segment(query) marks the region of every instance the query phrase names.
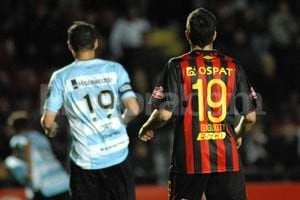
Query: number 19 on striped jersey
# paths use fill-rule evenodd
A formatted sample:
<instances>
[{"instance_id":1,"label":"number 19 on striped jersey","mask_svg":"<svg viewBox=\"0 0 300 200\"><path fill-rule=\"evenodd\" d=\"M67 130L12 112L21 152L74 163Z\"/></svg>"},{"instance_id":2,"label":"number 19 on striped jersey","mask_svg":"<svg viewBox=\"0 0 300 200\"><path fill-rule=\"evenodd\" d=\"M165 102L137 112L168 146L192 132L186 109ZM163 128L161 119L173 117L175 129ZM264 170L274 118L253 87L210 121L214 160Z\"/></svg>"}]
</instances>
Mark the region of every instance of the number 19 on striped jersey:
<instances>
[{"instance_id":1,"label":"number 19 on striped jersey","mask_svg":"<svg viewBox=\"0 0 300 200\"><path fill-rule=\"evenodd\" d=\"M207 115L209 120L214 123L219 123L223 121L225 119L227 111L227 102L226 104L227 89L225 83L220 79L211 79L207 84L207 88L204 91L203 81L202 79L198 79L197 82L192 85L193 89L197 90L198 98L198 111L199 121L204 121L205 117L205 104L204 106L205 96L207 97L206 101L208 106L213 109L217 109L221 110L219 116L214 116L210 110L207 110ZM213 94L213 87L215 86L220 88L218 95L219 94L217 99L212 97L217 94ZM203 94L203 90L204 92L206 91L206 95Z\"/></svg>"}]
</instances>

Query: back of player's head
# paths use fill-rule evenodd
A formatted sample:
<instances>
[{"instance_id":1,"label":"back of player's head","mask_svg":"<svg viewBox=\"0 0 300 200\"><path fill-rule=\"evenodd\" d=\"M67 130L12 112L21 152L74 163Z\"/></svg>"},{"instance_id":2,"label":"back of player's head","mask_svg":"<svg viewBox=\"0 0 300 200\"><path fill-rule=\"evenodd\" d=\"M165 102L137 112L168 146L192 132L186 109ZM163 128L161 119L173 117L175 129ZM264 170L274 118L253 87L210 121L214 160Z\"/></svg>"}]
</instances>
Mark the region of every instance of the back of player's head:
<instances>
[{"instance_id":1,"label":"back of player's head","mask_svg":"<svg viewBox=\"0 0 300 200\"><path fill-rule=\"evenodd\" d=\"M214 36L216 29L217 21L215 15L211 12L207 10L204 8L197 8L189 14L189 15L186 22L186 30L189 32L190 40L193 45L198 45L201 47L203 47L207 45L212 42L213 42Z\"/></svg>"},{"instance_id":2,"label":"back of player's head","mask_svg":"<svg viewBox=\"0 0 300 200\"><path fill-rule=\"evenodd\" d=\"M87 50L90 50L94 48L94 45L97 38L97 33L95 28L94 25L90 24L86 22L80 21L76 21L69 27L68 32L68 41L69 43L72 47L75 52Z\"/></svg>"},{"instance_id":3,"label":"back of player's head","mask_svg":"<svg viewBox=\"0 0 300 200\"><path fill-rule=\"evenodd\" d=\"M17 132L20 131L25 130L29 127L29 123L28 114L26 111L21 110L19 111L15 111L10 114L7 120L7 125L12 128Z\"/></svg>"}]
</instances>

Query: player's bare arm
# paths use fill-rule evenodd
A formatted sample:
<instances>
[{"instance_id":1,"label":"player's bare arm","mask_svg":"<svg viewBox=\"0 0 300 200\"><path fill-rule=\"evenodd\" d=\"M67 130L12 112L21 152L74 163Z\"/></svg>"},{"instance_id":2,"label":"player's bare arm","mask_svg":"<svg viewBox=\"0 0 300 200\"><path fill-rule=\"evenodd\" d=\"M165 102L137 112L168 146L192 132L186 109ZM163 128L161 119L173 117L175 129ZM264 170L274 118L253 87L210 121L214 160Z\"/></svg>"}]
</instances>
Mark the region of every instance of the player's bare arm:
<instances>
[{"instance_id":1,"label":"player's bare arm","mask_svg":"<svg viewBox=\"0 0 300 200\"><path fill-rule=\"evenodd\" d=\"M140 112L139 105L136 98L135 97L131 97L124 100L123 103L125 107L125 109L121 117L124 123L127 124L133 120Z\"/></svg>"},{"instance_id":2,"label":"player's bare arm","mask_svg":"<svg viewBox=\"0 0 300 200\"><path fill-rule=\"evenodd\" d=\"M55 121L56 115L56 113L48 110L45 110L41 118L41 125L44 130L45 134L50 137L54 137L56 135L57 131L57 125Z\"/></svg>"},{"instance_id":3,"label":"player's bare arm","mask_svg":"<svg viewBox=\"0 0 300 200\"><path fill-rule=\"evenodd\" d=\"M164 109L159 109L161 110L155 109L151 114L147 121L144 124L139 131L138 136L141 140L146 142L147 141L152 139L154 135L153 130L157 129L165 125L167 122L172 116L172 112L169 111Z\"/></svg>"},{"instance_id":4,"label":"player's bare arm","mask_svg":"<svg viewBox=\"0 0 300 200\"><path fill-rule=\"evenodd\" d=\"M257 112L253 111L249 113L241 118L239 123L238 124L235 128L235 131L239 137L242 137L246 132L250 130L251 127L255 124L256 120L256 113Z\"/></svg>"},{"instance_id":5,"label":"player's bare arm","mask_svg":"<svg viewBox=\"0 0 300 200\"><path fill-rule=\"evenodd\" d=\"M237 142L237 147L239 148L242 144L242 137L244 134L246 132L251 128L256 121L256 112L254 111L245 116L242 115L238 123L235 127L234 129L236 134L238 135Z\"/></svg>"}]
</instances>

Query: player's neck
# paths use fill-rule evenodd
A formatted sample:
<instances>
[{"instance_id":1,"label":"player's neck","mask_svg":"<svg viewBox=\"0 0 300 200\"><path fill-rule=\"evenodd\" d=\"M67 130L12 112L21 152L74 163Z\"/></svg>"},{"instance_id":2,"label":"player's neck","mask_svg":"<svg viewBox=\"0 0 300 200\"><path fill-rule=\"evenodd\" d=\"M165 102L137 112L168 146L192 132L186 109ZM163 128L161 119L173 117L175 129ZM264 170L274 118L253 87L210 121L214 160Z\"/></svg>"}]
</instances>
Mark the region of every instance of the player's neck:
<instances>
[{"instance_id":1,"label":"player's neck","mask_svg":"<svg viewBox=\"0 0 300 200\"><path fill-rule=\"evenodd\" d=\"M203 47L201 47L197 45L193 45L191 48L192 52L194 50L201 50L208 51L215 50L213 48L213 44L211 43Z\"/></svg>"},{"instance_id":2,"label":"player's neck","mask_svg":"<svg viewBox=\"0 0 300 200\"><path fill-rule=\"evenodd\" d=\"M75 56L76 59L79 60L87 60L94 59L95 57L95 51L79 51L81 52L77 52Z\"/></svg>"}]
</instances>

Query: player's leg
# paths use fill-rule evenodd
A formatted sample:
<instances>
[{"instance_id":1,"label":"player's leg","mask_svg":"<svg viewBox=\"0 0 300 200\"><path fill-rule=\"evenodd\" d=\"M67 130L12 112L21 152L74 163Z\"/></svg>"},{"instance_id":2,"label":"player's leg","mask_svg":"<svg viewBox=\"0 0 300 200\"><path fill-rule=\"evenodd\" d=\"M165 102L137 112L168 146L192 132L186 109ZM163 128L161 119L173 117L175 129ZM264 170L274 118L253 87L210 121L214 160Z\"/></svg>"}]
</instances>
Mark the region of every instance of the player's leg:
<instances>
[{"instance_id":1,"label":"player's leg","mask_svg":"<svg viewBox=\"0 0 300 200\"><path fill-rule=\"evenodd\" d=\"M174 173L170 173L169 180L169 191L168 197L169 195L169 200L187 200L202 199L206 186L207 182L209 179L209 175L203 175L199 174L195 175L180 174Z\"/></svg>"},{"instance_id":2,"label":"player's leg","mask_svg":"<svg viewBox=\"0 0 300 200\"><path fill-rule=\"evenodd\" d=\"M70 165L71 170L70 179L71 199L74 200L89 200L93 199L95 200L99 199L104 196L103 191L103 186L102 188L99 184L98 178L99 180L98 175L95 170L85 170L75 165L75 163L71 162L71 167Z\"/></svg>"},{"instance_id":3,"label":"player's leg","mask_svg":"<svg viewBox=\"0 0 300 200\"><path fill-rule=\"evenodd\" d=\"M127 197L122 199L127 200L135 200L135 183L134 178L133 167L132 166L129 158L128 158L122 163L121 163L120 167L122 176L119 177L123 177L122 179L124 182L123 186L124 184L125 192L124 197Z\"/></svg>"},{"instance_id":4,"label":"player's leg","mask_svg":"<svg viewBox=\"0 0 300 200\"><path fill-rule=\"evenodd\" d=\"M126 160L119 164L115 166L113 166L103 170L104 176L104 184L107 191L107 196L106 200L135 200L135 187L133 171L129 159L126 159Z\"/></svg>"},{"instance_id":5,"label":"player's leg","mask_svg":"<svg viewBox=\"0 0 300 200\"><path fill-rule=\"evenodd\" d=\"M238 172L226 173L227 179L228 177L228 181L227 183L222 179L221 178L222 185L226 185L227 186L227 190L226 192L228 197L230 197L227 199L234 200L247 200L247 195L245 178L244 173L241 171Z\"/></svg>"},{"instance_id":6,"label":"player's leg","mask_svg":"<svg viewBox=\"0 0 300 200\"><path fill-rule=\"evenodd\" d=\"M237 172L215 173L213 174L208 182L207 189L205 192L207 199L208 200L247 200L246 186L245 179L243 172L239 171L241 172Z\"/></svg>"}]
</instances>

